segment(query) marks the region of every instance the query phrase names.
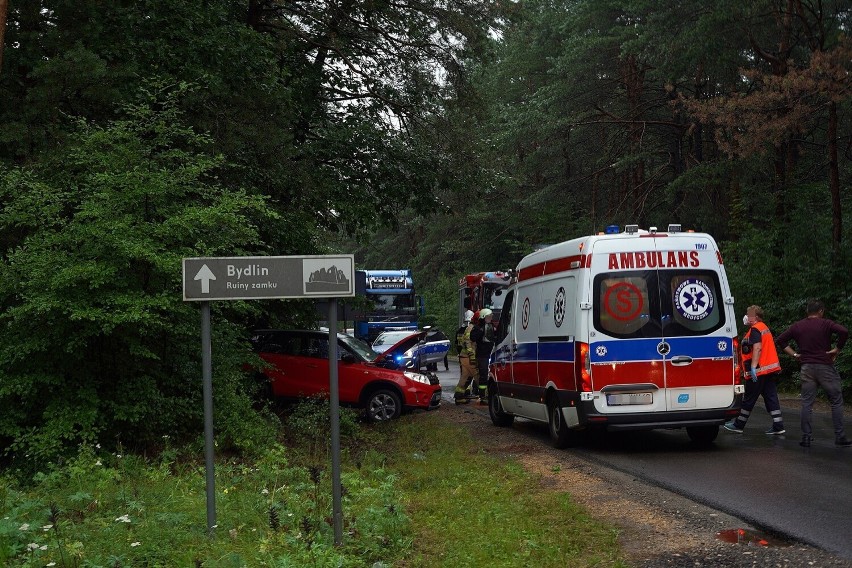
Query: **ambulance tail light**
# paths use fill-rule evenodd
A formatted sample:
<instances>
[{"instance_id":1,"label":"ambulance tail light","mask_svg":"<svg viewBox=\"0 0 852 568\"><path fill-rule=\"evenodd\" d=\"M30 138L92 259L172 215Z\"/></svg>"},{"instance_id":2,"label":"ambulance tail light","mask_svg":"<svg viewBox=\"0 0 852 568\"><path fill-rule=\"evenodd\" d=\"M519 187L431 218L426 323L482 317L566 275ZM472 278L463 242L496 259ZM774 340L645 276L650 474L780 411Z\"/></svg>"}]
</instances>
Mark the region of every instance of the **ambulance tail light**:
<instances>
[{"instance_id":1,"label":"ambulance tail light","mask_svg":"<svg viewBox=\"0 0 852 568\"><path fill-rule=\"evenodd\" d=\"M591 364L589 354L589 344L581 342L575 342L575 378L579 392L592 392L591 373Z\"/></svg>"},{"instance_id":2,"label":"ambulance tail light","mask_svg":"<svg viewBox=\"0 0 852 568\"><path fill-rule=\"evenodd\" d=\"M743 376L741 367L740 354L739 341L737 337L732 338L733 354L733 371L734 375L733 384L743 384Z\"/></svg>"}]
</instances>

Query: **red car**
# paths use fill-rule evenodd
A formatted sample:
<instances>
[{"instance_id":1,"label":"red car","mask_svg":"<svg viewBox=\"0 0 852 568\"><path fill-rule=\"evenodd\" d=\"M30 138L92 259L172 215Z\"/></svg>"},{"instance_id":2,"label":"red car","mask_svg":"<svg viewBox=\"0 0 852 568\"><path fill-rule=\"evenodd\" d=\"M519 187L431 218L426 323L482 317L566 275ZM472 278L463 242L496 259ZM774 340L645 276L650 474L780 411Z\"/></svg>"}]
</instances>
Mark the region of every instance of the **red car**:
<instances>
[{"instance_id":1,"label":"red car","mask_svg":"<svg viewBox=\"0 0 852 568\"><path fill-rule=\"evenodd\" d=\"M338 333L338 374L340 403L365 409L367 418L375 422L397 418L405 410L438 408L441 398L441 387L436 377L397 368L396 364L375 352L365 342L348 335ZM273 367L262 370L270 382L272 395L279 398L303 398L329 394L329 332L305 330L258 330L253 333L252 343L256 352Z\"/></svg>"}]
</instances>

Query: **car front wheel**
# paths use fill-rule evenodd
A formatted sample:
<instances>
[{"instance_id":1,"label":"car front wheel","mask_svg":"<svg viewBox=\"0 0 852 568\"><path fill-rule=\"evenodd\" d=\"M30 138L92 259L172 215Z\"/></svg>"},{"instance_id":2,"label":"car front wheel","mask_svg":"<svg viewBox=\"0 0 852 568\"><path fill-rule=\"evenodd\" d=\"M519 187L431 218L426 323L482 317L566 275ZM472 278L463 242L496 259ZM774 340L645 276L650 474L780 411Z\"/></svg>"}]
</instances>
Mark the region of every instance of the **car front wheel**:
<instances>
[{"instance_id":1,"label":"car front wheel","mask_svg":"<svg viewBox=\"0 0 852 568\"><path fill-rule=\"evenodd\" d=\"M368 420L372 422L381 422L397 418L401 414L402 406L400 396L396 393L387 389L380 389L370 393L366 406L366 415Z\"/></svg>"}]
</instances>

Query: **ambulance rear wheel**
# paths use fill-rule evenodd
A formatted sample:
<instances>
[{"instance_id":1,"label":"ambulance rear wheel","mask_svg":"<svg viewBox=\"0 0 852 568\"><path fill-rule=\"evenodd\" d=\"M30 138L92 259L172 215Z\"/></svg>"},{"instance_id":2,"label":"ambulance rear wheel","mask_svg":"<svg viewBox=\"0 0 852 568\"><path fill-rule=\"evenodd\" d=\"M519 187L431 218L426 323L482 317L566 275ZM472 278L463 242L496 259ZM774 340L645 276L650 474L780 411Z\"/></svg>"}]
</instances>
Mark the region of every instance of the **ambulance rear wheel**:
<instances>
[{"instance_id":1,"label":"ambulance rear wheel","mask_svg":"<svg viewBox=\"0 0 852 568\"><path fill-rule=\"evenodd\" d=\"M570 429L565 421L561 408L555 397L551 397L548 402L548 419L550 435L554 448L561 449L577 445L578 434Z\"/></svg>"},{"instance_id":2,"label":"ambulance rear wheel","mask_svg":"<svg viewBox=\"0 0 852 568\"><path fill-rule=\"evenodd\" d=\"M717 437L719 430L719 425L713 426L702 426L688 427L686 428L688 436L693 443L700 446L710 445Z\"/></svg>"},{"instance_id":3,"label":"ambulance rear wheel","mask_svg":"<svg viewBox=\"0 0 852 568\"><path fill-rule=\"evenodd\" d=\"M488 388L488 394L489 414L494 425L500 427L506 427L511 426L514 420L514 415L505 412L500 401L500 399L495 388Z\"/></svg>"}]
</instances>

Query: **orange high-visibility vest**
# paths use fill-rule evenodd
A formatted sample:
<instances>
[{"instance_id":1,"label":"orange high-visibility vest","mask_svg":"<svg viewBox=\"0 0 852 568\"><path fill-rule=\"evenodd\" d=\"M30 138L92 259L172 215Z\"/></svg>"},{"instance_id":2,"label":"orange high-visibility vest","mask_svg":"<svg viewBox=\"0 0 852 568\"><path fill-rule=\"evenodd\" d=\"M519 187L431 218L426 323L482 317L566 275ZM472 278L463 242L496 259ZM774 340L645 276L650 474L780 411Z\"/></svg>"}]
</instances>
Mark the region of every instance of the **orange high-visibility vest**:
<instances>
[{"instance_id":1,"label":"orange high-visibility vest","mask_svg":"<svg viewBox=\"0 0 852 568\"><path fill-rule=\"evenodd\" d=\"M762 322L756 322L752 327L757 329L761 335L761 349L760 356L756 370L758 376L777 372L781 370L780 362L775 345L774 340L768 327ZM749 357L749 365L751 358Z\"/></svg>"}]
</instances>

